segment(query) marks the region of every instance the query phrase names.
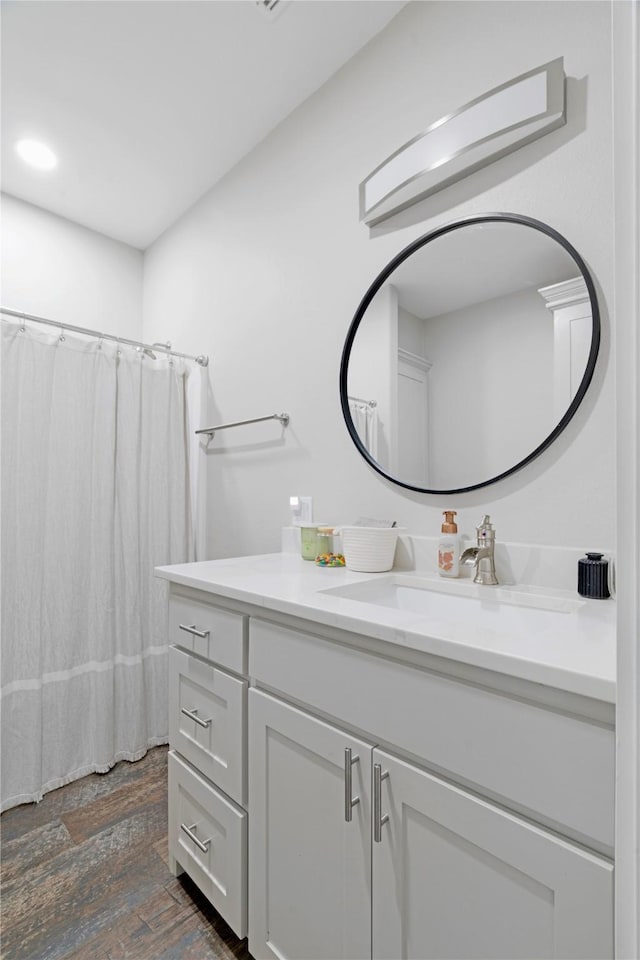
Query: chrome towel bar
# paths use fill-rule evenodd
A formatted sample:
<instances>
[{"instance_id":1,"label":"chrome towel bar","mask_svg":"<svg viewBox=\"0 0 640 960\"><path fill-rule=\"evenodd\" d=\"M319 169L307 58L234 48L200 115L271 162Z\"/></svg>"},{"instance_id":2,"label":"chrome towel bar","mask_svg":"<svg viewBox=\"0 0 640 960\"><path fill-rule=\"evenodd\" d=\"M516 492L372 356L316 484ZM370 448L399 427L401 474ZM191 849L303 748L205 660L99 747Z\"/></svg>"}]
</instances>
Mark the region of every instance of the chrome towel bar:
<instances>
[{"instance_id":1,"label":"chrome towel bar","mask_svg":"<svg viewBox=\"0 0 640 960\"><path fill-rule=\"evenodd\" d=\"M278 420L285 427L289 424L290 418L286 412L279 414L274 414L262 417L233 422L202 429L195 431L196 435L205 434L211 439L216 431L244 425L270 420Z\"/></svg>"},{"instance_id":2,"label":"chrome towel bar","mask_svg":"<svg viewBox=\"0 0 640 960\"><path fill-rule=\"evenodd\" d=\"M377 400L370 400L357 397L349 395L348 400L358 403L364 404L373 409L373 408L377 407Z\"/></svg>"}]
</instances>

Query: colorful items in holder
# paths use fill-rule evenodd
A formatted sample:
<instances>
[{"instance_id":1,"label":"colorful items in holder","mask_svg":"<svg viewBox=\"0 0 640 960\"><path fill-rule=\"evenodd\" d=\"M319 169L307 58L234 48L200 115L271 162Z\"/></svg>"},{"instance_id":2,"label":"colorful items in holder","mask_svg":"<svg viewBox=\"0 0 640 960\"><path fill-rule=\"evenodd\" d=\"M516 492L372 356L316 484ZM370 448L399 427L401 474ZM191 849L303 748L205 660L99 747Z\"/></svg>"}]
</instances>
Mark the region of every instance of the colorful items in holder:
<instances>
[{"instance_id":1,"label":"colorful items in holder","mask_svg":"<svg viewBox=\"0 0 640 960\"><path fill-rule=\"evenodd\" d=\"M343 555L330 553L331 554L321 554L317 556L315 561L316 565L324 567L341 567L345 566L345 559Z\"/></svg>"}]
</instances>

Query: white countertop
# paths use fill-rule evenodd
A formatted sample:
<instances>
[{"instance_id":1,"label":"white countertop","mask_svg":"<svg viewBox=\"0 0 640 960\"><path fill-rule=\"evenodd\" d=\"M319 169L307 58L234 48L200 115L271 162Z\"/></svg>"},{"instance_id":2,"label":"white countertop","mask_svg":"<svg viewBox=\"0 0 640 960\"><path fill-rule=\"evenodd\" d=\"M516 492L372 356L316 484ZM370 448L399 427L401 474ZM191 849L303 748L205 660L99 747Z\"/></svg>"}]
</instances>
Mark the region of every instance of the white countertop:
<instances>
[{"instance_id":1,"label":"white countertop","mask_svg":"<svg viewBox=\"0 0 640 960\"><path fill-rule=\"evenodd\" d=\"M463 597L445 619L437 602L434 616L333 595L323 591L378 578L385 581L391 574L356 573L345 568L323 568L292 554L282 553L175 565L156 568L157 575L174 583L332 627L348 630L404 647L615 704L616 659L615 600L585 600L573 592L519 586L500 588L504 597L510 590L531 595L534 608L497 603L490 593L497 588L475 586L469 581L456 581L456 591L481 601L473 603ZM559 612L535 608L536 598L544 596L567 601L573 612ZM398 576L429 580L436 590L443 584L436 578L399 571Z\"/></svg>"}]
</instances>

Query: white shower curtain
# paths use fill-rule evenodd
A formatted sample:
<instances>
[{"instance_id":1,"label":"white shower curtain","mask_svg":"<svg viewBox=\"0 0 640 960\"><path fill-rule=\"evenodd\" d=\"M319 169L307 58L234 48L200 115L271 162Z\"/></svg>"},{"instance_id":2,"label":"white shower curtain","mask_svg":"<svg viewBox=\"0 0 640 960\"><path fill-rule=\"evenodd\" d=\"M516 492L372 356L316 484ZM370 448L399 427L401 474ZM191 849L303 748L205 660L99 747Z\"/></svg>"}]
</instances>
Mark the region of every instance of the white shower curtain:
<instances>
[{"instance_id":1,"label":"white shower curtain","mask_svg":"<svg viewBox=\"0 0 640 960\"><path fill-rule=\"evenodd\" d=\"M155 565L194 559L189 464L188 375L201 376L192 364L147 357L140 351L105 341L85 340L2 321L2 809L41 798L45 792L93 771L105 771L120 759L138 760L151 745L168 742L166 585L152 576Z\"/></svg>"}]
</instances>

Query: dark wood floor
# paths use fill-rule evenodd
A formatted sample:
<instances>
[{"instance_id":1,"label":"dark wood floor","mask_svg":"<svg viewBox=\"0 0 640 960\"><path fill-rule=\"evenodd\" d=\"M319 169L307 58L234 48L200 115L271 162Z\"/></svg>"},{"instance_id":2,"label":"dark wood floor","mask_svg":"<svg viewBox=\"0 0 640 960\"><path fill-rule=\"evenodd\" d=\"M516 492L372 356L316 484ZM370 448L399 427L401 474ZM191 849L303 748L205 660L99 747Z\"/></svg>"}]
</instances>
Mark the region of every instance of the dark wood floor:
<instances>
[{"instance_id":1,"label":"dark wood floor","mask_svg":"<svg viewBox=\"0 0 640 960\"><path fill-rule=\"evenodd\" d=\"M156 747L135 764L120 762L106 775L92 775L47 794L40 804L27 804L5 812L1 817L2 841L1 957L5 960L223 960L251 960L245 941L240 941L186 876L175 879L167 867L167 747Z\"/></svg>"}]
</instances>

